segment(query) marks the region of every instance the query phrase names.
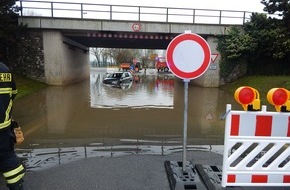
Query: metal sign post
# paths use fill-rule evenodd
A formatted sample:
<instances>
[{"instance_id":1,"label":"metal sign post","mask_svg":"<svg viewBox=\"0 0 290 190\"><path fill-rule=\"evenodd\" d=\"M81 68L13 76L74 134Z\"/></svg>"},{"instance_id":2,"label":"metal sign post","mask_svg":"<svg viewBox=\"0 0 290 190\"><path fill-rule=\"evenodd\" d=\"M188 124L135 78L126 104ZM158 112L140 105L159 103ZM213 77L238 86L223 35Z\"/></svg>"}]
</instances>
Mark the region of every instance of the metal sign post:
<instances>
[{"instance_id":1,"label":"metal sign post","mask_svg":"<svg viewBox=\"0 0 290 190\"><path fill-rule=\"evenodd\" d=\"M188 84L190 80L188 79L184 79L184 117L183 134L183 161L182 170L185 171L186 167L186 155L187 139L187 126L188 110Z\"/></svg>"}]
</instances>

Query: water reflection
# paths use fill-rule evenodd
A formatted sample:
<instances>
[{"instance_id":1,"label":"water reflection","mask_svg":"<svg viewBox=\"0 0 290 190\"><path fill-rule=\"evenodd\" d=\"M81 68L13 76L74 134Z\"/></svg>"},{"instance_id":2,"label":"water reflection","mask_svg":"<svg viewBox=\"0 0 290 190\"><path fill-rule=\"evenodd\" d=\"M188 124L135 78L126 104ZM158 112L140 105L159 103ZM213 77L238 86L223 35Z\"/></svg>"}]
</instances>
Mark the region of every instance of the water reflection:
<instances>
[{"instance_id":1,"label":"water reflection","mask_svg":"<svg viewBox=\"0 0 290 190\"><path fill-rule=\"evenodd\" d=\"M25 150L26 158L34 159L33 153L40 150L42 154L35 154L36 157L43 154L51 152L49 148L53 150L58 150L75 149L73 147L84 150L84 147L91 147L94 145L100 145L104 147L112 147L119 146L130 147L135 139L145 147L151 142L149 146L179 146L178 142L182 145L183 123L184 97L184 85L182 81L170 75L158 75L156 72L148 70L146 74L142 73L136 75L131 85L124 89L103 85L101 81L108 70L92 70L90 80L85 81L74 85L61 87L57 86L53 86L29 96L16 101L13 110L14 117L22 126L23 131L25 135L25 142L20 146L21 150ZM219 118L225 111L226 104L231 103L233 109L240 107L234 101L232 96L216 88L203 88L189 85L188 100L188 146L205 145L222 145L224 136L224 121Z\"/></svg>"},{"instance_id":2,"label":"water reflection","mask_svg":"<svg viewBox=\"0 0 290 190\"><path fill-rule=\"evenodd\" d=\"M105 72L96 71L92 71L90 80L91 92L91 107L96 108L161 108L173 108L174 82L174 77L172 74L152 75L141 73L135 73L133 80L129 83L114 85L106 85L102 83L103 78L105 78L106 74Z\"/></svg>"},{"instance_id":3,"label":"water reflection","mask_svg":"<svg viewBox=\"0 0 290 190\"><path fill-rule=\"evenodd\" d=\"M182 151L182 146L150 145L140 145L130 145L122 146L124 145L112 146L89 146L79 147L57 148L35 149L24 149L18 150L18 156L23 159L27 170L31 171L35 171L45 169L59 165L86 158L105 157L116 157L130 155L166 155ZM187 147L187 151L203 151L216 153L223 154L223 145L218 145L210 146L212 145L197 146L191 145ZM148 143L153 143L151 142L145 142Z\"/></svg>"}]
</instances>

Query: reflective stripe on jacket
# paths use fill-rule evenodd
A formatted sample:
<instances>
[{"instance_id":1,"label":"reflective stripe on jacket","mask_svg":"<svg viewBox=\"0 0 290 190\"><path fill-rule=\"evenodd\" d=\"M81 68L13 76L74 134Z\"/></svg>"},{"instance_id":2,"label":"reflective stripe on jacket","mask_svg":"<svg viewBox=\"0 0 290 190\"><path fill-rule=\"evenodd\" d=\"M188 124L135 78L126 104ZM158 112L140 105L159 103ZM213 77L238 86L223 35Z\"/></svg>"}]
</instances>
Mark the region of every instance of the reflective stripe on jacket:
<instances>
[{"instance_id":1,"label":"reflective stripe on jacket","mask_svg":"<svg viewBox=\"0 0 290 190\"><path fill-rule=\"evenodd\" d=\"M10 126L11 122L11 113L13 101L17 93L16 85L13 79L12 75L6 65L4 65L1 61L0 64L0 130Z\"/></svg>"}]
</instances>

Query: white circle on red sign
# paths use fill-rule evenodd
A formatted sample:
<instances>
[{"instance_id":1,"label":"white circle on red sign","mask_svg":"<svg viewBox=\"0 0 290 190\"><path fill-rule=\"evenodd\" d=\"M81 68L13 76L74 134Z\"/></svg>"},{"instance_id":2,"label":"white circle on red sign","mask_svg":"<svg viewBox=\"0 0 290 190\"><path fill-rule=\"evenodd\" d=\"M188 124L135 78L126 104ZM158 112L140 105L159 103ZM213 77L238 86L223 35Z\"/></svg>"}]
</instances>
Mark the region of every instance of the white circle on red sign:
<instances>
[{"instance_id":1,"label":"white circle on red sign","mask_svg":"<svg viewBox=\"0 0 290 190\"><path fill-rule=\"evenodd\" d=\"M200 36L196 34L188 33L184 33L186 34L181 34L174 38L167 47L167 51L166 55L167 61L168 66L173 73L175 75L180 78L185 79L192 79L197 78L203 74L206 71L210 64L211 58L211 53L210 48L207 42Z\"/></svg>"}]
</instances>

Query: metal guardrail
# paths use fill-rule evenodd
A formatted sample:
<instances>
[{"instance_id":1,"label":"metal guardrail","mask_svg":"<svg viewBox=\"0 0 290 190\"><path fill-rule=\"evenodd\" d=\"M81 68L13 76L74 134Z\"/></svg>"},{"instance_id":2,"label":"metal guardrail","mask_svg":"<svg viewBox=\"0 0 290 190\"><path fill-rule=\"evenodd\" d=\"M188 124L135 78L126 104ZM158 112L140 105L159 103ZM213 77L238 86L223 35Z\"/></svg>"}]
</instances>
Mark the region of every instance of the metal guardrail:
<instances>
[{"instance_id":1,"label":"metal guardrail","mask_svg":"<svg viewBox=\"0 0 290 190\"><path fill-rule=\"evenodd\" d=\"M82 3L57 2L44 1L22 0L16 2L20 9L20 16L35 16L39 17L66 18L92 19L107 20L118 20L135 21L154 22L177 23L200 24L217 24L242 25L250 19L251 12L243 11L220 10L204 9L178 8L153 7L145 6L117 5L100 4Z\"/></svg>"}]
</instances>

